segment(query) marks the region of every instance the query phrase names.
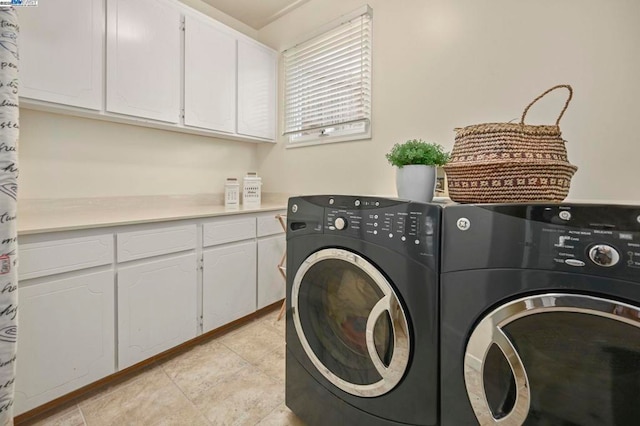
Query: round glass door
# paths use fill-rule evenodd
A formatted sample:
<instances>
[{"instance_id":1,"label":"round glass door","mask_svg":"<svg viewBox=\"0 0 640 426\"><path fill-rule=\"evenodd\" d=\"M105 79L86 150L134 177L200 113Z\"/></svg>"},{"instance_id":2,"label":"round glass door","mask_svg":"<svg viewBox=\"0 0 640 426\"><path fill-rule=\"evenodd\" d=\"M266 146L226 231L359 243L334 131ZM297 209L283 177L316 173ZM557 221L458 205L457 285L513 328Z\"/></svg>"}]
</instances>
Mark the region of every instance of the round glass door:
<instances>
[{"instance_id":1,"label":"round glass door","mask_svg":"<svg viewBox=\"0 0 640 426\"><path fill-rule=\"evenodd\" d=\"M640 308L625 303L586 295L570 294L545 294L519 299L501 306L482 319L470 336L464 360L465 382L470 402L481 425L535 426L550 425L636 425L640 416L638 397L640 390Z\"/></svg>"},{"instance_id":2,"label":"round glass door","mask_svg":"<svg viewBox=\"0 0 640 426\"><path fill-rule=\"evenodd\" d=\"M294 323L300 341L307 355L321 374L337 387L353 395L371 397L382 395L394 388L403 376L408 364L410 346L406 316L396 294L384 275L363 257L343 249L331 248L315 252L304 261L294 277L291 300Z\"/></svg>"}]
</instances>

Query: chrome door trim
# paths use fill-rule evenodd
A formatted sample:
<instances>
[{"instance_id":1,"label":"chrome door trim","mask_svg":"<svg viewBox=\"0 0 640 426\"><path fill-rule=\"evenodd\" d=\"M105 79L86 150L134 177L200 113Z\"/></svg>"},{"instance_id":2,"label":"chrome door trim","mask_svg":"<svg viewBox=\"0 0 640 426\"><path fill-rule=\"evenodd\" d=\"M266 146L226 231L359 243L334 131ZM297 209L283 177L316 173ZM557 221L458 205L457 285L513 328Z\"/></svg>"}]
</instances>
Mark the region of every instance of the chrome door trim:
<instances>
[{"instance_id":1,"label":"chrome door trim","mask_svg":"<svg viewBox=\"0 0 640 426\"><path fill-rule=\"evenodd\" d=\"M333 384L342 390L353 395L365 397L374 397L382 395L394 388L401 380L406 370L409 361L410 347L407 319L399 299L390 284L377 268L361 256L346 250L337 248L321 249L310 255L301 265L297 271L293 281L291 299L293 318L296 331L301 344L305 352L319 372ZM314 265L325 260L340 260L350 263L365 272L377 285L384 295L373 307L367 320L366 329L366 342L368 352L376 369L382 378L378 382L365 385L355 384L344 380L333 373L320 361L313 351L302 329L299 310L299 298L300 288L303 279L308 270ZM373 332L377 320L384 312L388 312L393 333L394 345L393 353L388 368L382 363L376 350L373 338Z\"/></svg>"},{"instance_id":2,"label":"chrome door trim","mask_svg":"<svg viewBox=\"0 0 640 426\"><path fill-rule=\"evenodd\" d=\"M397 298L390 295L386 295L373 307L366 324L366 338L368 351L375 368L382 377L389 383L397 384L404 374L409 357L409 350L410 346L408 338L408 332L406 320L400 304ZM389 314L392 324L394 351L388 367L384 365L375 347L374 336L374 328L377 321L386 311ZM404 321L393 320L401 311Z\"/></svg>"},{"instance_id":3,"label":"chrome door trim","mask_svg":"<svg viewBox=\"0 0 640 426\"><path fill-rule=\"evenodd\" d=\"M521 298L498 307L480 321L471 334L465 351L464 366L465 384L470 403L481 426L497 425L506 426L521 426L526 419L530 408L530 391L529 382L525 368L513 344L502 330L507 324L527 316L550 312L571 312L589 314L622 322L640 328L640 308L629 304L594 296L559 293L549 293ZM490 347L495 343L503 353L511 369L516 385L516 401L510 413L499 419L493 417L484 391L483 372L485 359Z\"/></svg>"}]
</instances>

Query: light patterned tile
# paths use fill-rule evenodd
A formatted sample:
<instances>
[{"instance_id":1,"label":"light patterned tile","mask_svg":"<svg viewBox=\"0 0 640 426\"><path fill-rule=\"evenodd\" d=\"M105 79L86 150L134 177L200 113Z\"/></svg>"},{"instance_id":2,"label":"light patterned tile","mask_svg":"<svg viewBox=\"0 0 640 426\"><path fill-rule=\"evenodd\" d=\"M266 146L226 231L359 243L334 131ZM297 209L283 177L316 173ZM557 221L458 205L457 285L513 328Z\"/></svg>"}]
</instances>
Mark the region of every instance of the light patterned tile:
<instances>
[{"instance_id":1,"label":"light patterned tile","mask_svg":"<svg viewBox=\"0 0 640 426\"><path fill-rule=\"evenodd\" d=\"M229 338L244 331L245 329L250 328L260 321L260 318L254 318L246 323L235 327L216 338L217 342L225 338Z\"/></svg>"},{"instance_id":2,"label":"light patterned tile","mask_svg":"<svg viewBox=\"0 0 640 426\"><path fill-rule=\"evenodd\" d=\"M89 401L79 403L87 426L118 425L157 426L179 426L183 425L198 426L205 426L209 424L203 416L161 369L157 367L141 375L138 379L116 388L101 397L97 396Z\"/></svg>"},{"instance_id":3,"label":"light patterned tile","mask_svg":"<svg viewBox=\"0 0 640 426\"><path fill-rule=\"evenodd\" d=\"M159 366L155 363L130 376L90 393L77 405L30 424L51 426L135 425L221 425L254 425L263 419L270 421L280 418L284 399L284 319L276 321L278 311L274 310L214 340L202 344L184 353L162 362Z\"/></svg>"},{"instance_id":4,"label":"light patterned tile","mask_svg":"<svg viewBox=\"0 0 640 426\"><path fill-rule=\"evenodd\" d=\"M194 401L195 405L202 411L213 425L228 426L252 426L262 419L275 408L284 402L284 384L272 379L253 366L249 366L234 375L227 376L215 386L197 397Z\"/></svg>"},{"instance_id":5,"label":"light patterned tile","mask_svg":"<svg viewBox=\"0 0 640 426\"><path fill-rule=\"evenodd\" d=\"M220 342L249 362L253 364L258 364L269 354L279 347L283 341L283 337L260 321L256 321L237 333L232 335L226 335L220 338Z\"/></svg>"},{"instance_id":6,"label":"light patterned tile","mask_svg":"<svg viewBox=\"0 0 640 426\"><path fill-rule=\"evenodd\" d=\"M76 405L62 411L57 412L41 420L27 423L31 426L85 426L85 422L81 412L78 406Z\"/></svg>"},{"instance_id":7,"label":"light patterned tile","mask_svg":"<svg viewBox=\"0 0 640 426\"><path fill-rule=\"evenodd\" d=\"M282 336L284 342L285 330L285 326L286 320L284 315L280 320L276 319L279 313L279 309L271 312L260 318L261 322L275 331Z\"/></svg>"},{"instance_id":8,"label":"light patterned tile","mask_svg":"<svg viewBox=\"0 0 640 426\"><path fill-rule=\"evenodd\" d=\"M274 410L257 424L257 426L305 426L304 422L301 420L283 404Z\"/></svg>"},{"instance_id":9,"label":"light patterned tile","mask_svg":"<svg viewBox=\"0 0 640 426\"><path fill-rule=\"evenodd\" d=\"M240 370L250 365L247 361L225 346L215 341L210 341L194 348L189 351L162 363L161 366L171 380L192 400L214 386L221 380L230 375L234 375Z\"/></svg>"},{"instance_id":10,"label":"light patterned tile","mask_svg":"<svg viewBox=\"0 0 640 426\"><path fill-rule=\"evenodd\" d=\"M274 351L266 355L259 363L255 364L257 368L270 377L275 379L283 383L285 382L285 360L286 346L284 340Z\"/></svg>"},{"instance_id":11,"label":"light patterned tile","mask_svg":"<svg viewBox=\"0 0 640 426\"><path fill-rule=\"evenodd\" d=\"M143 367L136 371L118 379L106 385L90 391L89 393L83 396L79 404L87 404L94 400L101 398L114 391L120 389L133 383L138 380L142 379L159 367L154 363L153 363Z\"/></svg>"}]
</instances>

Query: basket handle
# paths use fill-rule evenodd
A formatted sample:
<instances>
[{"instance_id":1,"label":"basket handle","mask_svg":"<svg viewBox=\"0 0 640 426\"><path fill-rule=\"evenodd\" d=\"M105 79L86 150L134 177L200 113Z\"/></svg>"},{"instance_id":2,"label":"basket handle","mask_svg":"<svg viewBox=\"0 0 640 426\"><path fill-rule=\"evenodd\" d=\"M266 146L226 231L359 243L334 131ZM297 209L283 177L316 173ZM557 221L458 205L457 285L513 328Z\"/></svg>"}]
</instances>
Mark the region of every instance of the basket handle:
<instances>
[{"instance_id":1,"label":"basket handle","mask_svg":"<svg viewBox=\"0 0 640 426\"><path fill-rule=\"evenodd\" d=\"M527 113L531 106L543 97L552 91L561 88L565 88L569 91L569 95L565 103L564 107L560 113L556 121L555 125L558 126L561 119L568 107L573 95L573 91L571 85L557 85L547 90L532 101L525 109L522 115L520 123L522 125L524 125L525 117Z\"/></svg>"}]
</instances>

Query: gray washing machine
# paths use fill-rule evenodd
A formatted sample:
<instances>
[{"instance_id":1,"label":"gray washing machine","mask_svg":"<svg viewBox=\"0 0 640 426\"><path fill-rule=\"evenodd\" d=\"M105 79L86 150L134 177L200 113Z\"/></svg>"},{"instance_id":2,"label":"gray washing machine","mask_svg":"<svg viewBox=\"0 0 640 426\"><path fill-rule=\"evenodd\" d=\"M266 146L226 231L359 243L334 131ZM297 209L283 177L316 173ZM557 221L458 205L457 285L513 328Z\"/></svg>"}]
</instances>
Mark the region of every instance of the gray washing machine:
<instances>
[{"instance_id":1,"label":"gray washing machine","mask_svg":"<svg viewBox=\"0 0 640 426\"><path fill-rule=\"evenodd\" d=\"M374 197L328 195L290 198L288 206L287 243L286 370L286 405L308 425L359 425L374 426L438 424L438 292L441 207L434 205Z\"/></svg>"},{"instance_id":2,"label":"gray washing machine","mask_svg":"<svg viewBox=\"0 0 640 426\"><path fill-rule=\"evenodd\" d=\"M637 425L640 421L640 206L562 205L456 205L444 209L441 290L441 425L542 425L565 426Z\"/></svg>"}]
</instances>

